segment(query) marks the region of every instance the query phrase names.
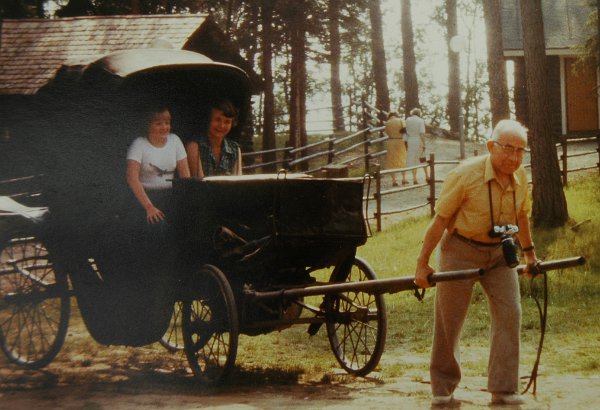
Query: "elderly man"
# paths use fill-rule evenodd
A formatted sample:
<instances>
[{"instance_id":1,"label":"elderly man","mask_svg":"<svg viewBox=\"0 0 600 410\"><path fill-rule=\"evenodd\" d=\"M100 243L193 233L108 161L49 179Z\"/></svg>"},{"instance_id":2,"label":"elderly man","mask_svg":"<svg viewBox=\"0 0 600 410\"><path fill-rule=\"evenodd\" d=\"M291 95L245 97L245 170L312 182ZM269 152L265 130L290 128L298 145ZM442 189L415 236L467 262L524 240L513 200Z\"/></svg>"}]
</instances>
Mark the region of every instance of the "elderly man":
<instances>
[{"instance_id":1,"label":"elderly man","mask_svg":"<svg viewBox=\"0 0 600 410\"><path fill-rule=\"evenodd\" d=\"M430 286L427 277L435 270L428 264L431 254L439 242L439 267L441 271L484 268L485 275L478 279L487 297L491 316L491 342L488 369L488 390L492 395L492 404L521 404L525 401L519 394L519 378L518 374L521 314L519 283L514 261L507 260L501 241L503 233L510 234L516 225L519 229L516 234L529 267L537 262L528 217L531 206L526 172L521 165L527 143L527 130L515 120L502 120L497 124L487 145L489 154L466 160L450 172L443 185L435 209L436 213L426 232L416 268L415 283L422 288ZM439 283L436 290L433 343L430 369L433 405L445 405L453 401L453 394L461 378L459 338L470 301L475 280L462 280L451 282Z\"/></svg>"}]
</instances>

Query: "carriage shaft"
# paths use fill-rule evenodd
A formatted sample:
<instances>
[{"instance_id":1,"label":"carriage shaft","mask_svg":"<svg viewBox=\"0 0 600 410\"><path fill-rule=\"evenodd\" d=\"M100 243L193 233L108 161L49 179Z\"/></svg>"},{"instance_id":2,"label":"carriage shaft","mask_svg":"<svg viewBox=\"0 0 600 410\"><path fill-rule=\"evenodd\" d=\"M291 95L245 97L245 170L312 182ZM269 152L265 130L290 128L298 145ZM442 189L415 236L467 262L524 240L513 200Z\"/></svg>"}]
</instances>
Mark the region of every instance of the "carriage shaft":
<instances>
[{"instance_id":1,"label":"carriage shaft","mask_svg":"<svg viewBox=\"0 0 600 410\"><path fill-rule=\"evenodd\" d=\"M414 276L404 276L395 278L370 280L358 282L348 282L323 285L310 286L302 288L283 289L279 290L262 292L250 290L245 290L245 295L255 300L281 298L294 298L310 296L332 294L344 292L363 292L371 294L396 293L402 291L418 289L414 282ZM430 276L430 283L434 284L438 282L465 279L477 277L483 274L483 269L471 269L464 270L435 273Z\"/></svg>"},{"instance_id":2,"label":"carriage shaft","mask_svg":"<svg viewBox=\"0 0 600 410\"><path fill-rule=\"evenodd\" d=\"M358 282L352 282L336 283L298 288L284 289L264 292L247 289L244 292L246 296L254 300L282 298L296 298L310 296L332 294L344 292L362 292L373 294L396 293L396 292L419 289L414 283L414 275L394 278L369 280ZM475 278L484 275L484 269L475 269L441 272L430 275L429 279L430 283L434 285L439 282ZM540 273L546 272L550 270L562 269L581 265L585 263L585 258L581 256L542 262L537 265ZM525 265L520 265L516 268L519 274L524 273Z\"/></svg>"},{"instance_id":3,"label":"carriage shaft","mask_svg":"<svg viewBox=\"0 0 600 410\"><path fill-rule=\"evenodd\" d=\"M555 260L539 262L537 266L539 273L545 273L546 271L553 270L568 268L577 266L582 265L586 263L585 257L581 256L573 257ZM526 265L522 264L516 267L519 274L523 274L525 269Z\"/></svg>"}]
</instances>

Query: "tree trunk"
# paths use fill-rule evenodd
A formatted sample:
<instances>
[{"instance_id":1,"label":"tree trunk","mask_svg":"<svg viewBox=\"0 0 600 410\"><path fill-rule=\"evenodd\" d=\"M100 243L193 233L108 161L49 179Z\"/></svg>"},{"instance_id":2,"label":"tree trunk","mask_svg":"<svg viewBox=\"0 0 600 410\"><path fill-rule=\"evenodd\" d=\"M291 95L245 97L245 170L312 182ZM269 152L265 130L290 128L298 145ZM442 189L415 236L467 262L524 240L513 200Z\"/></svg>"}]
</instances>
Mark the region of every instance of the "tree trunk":
<instances>
[{"instance_id":1,"label":"tree trunk","mask_svg":"<svg viewBox=\"0 0 600 410\"><path fill-rule=\"evenodd\" d=\"M485 0L483 4L484 17L486 29L487 49L487 61L492 119L492 125L495 126L499 120L510 118L508 90L506 78L506 65L503 54L502 32L499 0Z\"/></svg>"},{"instance_id":2,"label":"tree trunk","mask_svg":"<svg viewBox=\"0 0 600 410\"><path fill-rule=\"evenodd\" d=\"M451 50L448 45L448 98L447 113L451 133L459 133L459 117L462 110L460 96L460 54ZM458 34L457 23L457 0L446 0L446 9L447 19L446 23L447 31L447 43L449 44L451 39Z\"/></svg>"},{"instance_id":3,"label":"tree trunk","mask_svg":"<svg viewBox=\"0 0 600 410\"><path fill-rule=\"evenodd\" d=\"M376 108L382 111L390 112L390 101L387 80L386 58L385 53L383 37L382 19L380 5L380 0L369 0L371 31L371 41L372 61L376 95ZM385 115L380 115L380 120L385 120Z\"/></svg>"},{"instance_id":4,"label":"tree trunk","mask_svg":"<svg viewBox=\"0 0 600 410\"><path fill-rule=\"evenodd\" d=\"M597 47L596 54L596 63L600 68L600 1L596 1L596 9L597 15L596 20L596 49Z\"/></svg>"},{"instance_id":5,"label":"tree trunk","mask_svg":"<svg viewBox=\"0 0 600 410\"><path fill-rule=\"evenodd\" d=\"M533 187L533 204L532 219L535 226L551 227L564 225L568 219L567 206L562 186L556 150L551 132L550 111L548 103L547 76L543 20L540 0L520 1L520 7L522 19L524 53L529 113L529 144L531 148L531 156Z\"/></svg>"},{"instance_id":6,"label":"tree trunk","mask_svg":"<svg viewBox=\"0 0 600 410\"><path fill-rule=\"evenodd\" d=\"M403 57L403 69L405 98L404 113L407 117L412 108L420 108L418 83L416 71L416 61L414 49L414 40L412 19L411 8L411 4L410 0L402 0L401 7L401 29Z\"/></svg>"},{"instance_id":7,"label":"tree trunk","mask_svg":"<svg viewBox=\"0 0 600 410\"><path fill-rule=\"evenodd\" d=\"M333 123L333 129L335 133L345 131L345 127L343 114L342 95L342 89L340 75L340 70L341 52L339 26L340 0L330 0L328 5L330 38L330 54L329 58L331 74L330 79Z\"/></svg>"},{"instance_id":8,"label":"tree trunk","mask_svg":"<svg viewBox=\"0 0 600 410\"><path fill-rule=\"evenodd\" d=\"M290 46L291 50L290 97L290 119L289 142L292 147L299 147L307 144L306 121L306 85L307 81L306 64L306 44L305 21L305 11L306 9L305 0L298 0L289 6L292 8L289 20ZM302 171L307 169L307 164L303 163L300 167Z\"/></svg>"},{"instance_id":9,"label":"tree trunk","mask_svg":"<svg viewBox=\"0 0 600 410\"><path fill-rule=\"evenodd\" d=\"M515 118L523 124L529 124L528 101L526 80L524 57L513 57L514 67L514 93L513 97L515 109Z\"/></svg>"},{"instance_id":10,"label":"tree trunk","mask_svg":"<svg viewBox=\"0 0 600 410\"><path fill-rule=\"evenodd\" d=\"M36 1L36 5L37 17L40 18L44 18L45 16L45 0L38 0Z\"/></svg>"},{"instance_id":11,"label":"tree trunk","mask_svg":"<svg viewBox=\"0 0 600 410\"><path fill-rule=\"evenodd\" d=\"M227 0L226 22L225 27L225 34L227 37L231 37L232 21L233 10L234 4L234 0Z\"/></svg>"},{"instance_id":12,"label":"tree trunk","mask_svg":"<svg viewBox=\"0 0 600 410\"><path fill-rule=\"evenodd\" d=\"M262 150L270 150L276 148L275 128L275 104L273 86L272 59L273 28L272 26L273 4L271 0L262 0L261 14L262 32L262 65L261 69L264 82L264 105ZM271 162L276 160L276 153L263 154L263 162ZM276 165L272 165L264 168L268 172L277 172Z\"/></svg>"},{"instance_id":13,"label":"tree trunk","mask_svg":"<svg viewBox=\"0 0 600 410\"><path fill-rule=\"evenodd\" d=\"M246 27L247 34L250 39L247 44L245 58L253 67L257 67L256 58L259 49L258 44L260 40L260 36L259 29L261 16L260 9L260 1L252 1L247 7L246 13L249 15L249 21ZM254 152L254 141L255 131L257 127L257 117L253 115L247 115L243 124L240 124L241 127L238 142L242 152ZM244 166L254 164L255 157L246 158L243 164ZM250 107L248 112L252 113L253 109ZM251 101L250 105L254 105L254 101Z\"/></svg>"}]
</instances>

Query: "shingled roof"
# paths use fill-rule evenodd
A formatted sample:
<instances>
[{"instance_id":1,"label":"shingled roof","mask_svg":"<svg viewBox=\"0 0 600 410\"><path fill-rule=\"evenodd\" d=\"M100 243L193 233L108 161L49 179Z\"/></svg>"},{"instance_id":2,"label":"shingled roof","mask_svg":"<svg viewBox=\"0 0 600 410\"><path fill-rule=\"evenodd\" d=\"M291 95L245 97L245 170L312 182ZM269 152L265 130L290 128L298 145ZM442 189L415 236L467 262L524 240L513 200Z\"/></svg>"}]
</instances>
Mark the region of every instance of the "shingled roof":
<instances>
[{"instance_id":1,"label":"shingled roof","mask_svg":"<svg viewBox=\"0 0 600 410\"><path fill-rule=\"evenodd\" d=\"M544 30L547 54L574 53L574 47L583 45L592 33L592 28L586 24L593 9L588 0L542 0L542 11L544 23ZM501 10L503 45L505 52L521 52L523 48L523 36L520 9L520 0L501 0Z\"/></svg>"},{"instance_id":2,"label":"shingled roof","mask_svg":"<svg viewBox=\"0 0 600 410\"><path fill-rule=\"evenodd\" d=\"M87 64L111 52L137 48L146 48L156 44L169 44L178 49L185 49L200 52L215 60L234 64L249 72L252 80L257 78L249 64L240 56L231 43L223 44L228 40L208 15L156 15L100 16L51 19L0 20L0 94L23 95L34 94L52 78L61 66L75 66Z\"/></svg>"}]
</instances>

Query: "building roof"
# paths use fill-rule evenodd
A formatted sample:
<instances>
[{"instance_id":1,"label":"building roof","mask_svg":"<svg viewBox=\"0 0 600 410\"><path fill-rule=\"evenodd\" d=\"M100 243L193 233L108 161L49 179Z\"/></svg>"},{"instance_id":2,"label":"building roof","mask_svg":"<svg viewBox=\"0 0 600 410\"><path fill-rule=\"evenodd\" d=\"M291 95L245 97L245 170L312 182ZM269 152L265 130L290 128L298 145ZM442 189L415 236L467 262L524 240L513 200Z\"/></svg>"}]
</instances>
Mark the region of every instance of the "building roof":
<instances>
[{"instance_id":1,"label":"building roof","mask_svg":"<svg viewBox=\"0 0 600 410\"><path fill-rule=\"evenodd\" d=\"M237 65L255 76L250 65L241 57L231 44L223 48L224 36L208 15L152 15L100 16L48 19L0 20L0 94L34 94L52 78L62 66L78 66L85 65L109 53L120 50L171 46L177 49L186 49L202 53L208 50L207 56L214 60Z\"/></svg>"},{"instance_id":2,"label":"building roof","mask_svg":"<svg viewBox=\"0 0 600 410\"><path fill-rule=\"evenodd\" d=\"M542 0L542 10L547 54L559 54L566 53L575 54L574 47L583 45L592 33L593 28L587 24L590 15L594 9L590 4L589 0ZM520 8L520 0L500 0L503 37L503 46L506 54L511 52L523 52L523 35Z\"/></svg>"}]
</instances>

